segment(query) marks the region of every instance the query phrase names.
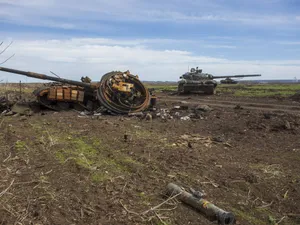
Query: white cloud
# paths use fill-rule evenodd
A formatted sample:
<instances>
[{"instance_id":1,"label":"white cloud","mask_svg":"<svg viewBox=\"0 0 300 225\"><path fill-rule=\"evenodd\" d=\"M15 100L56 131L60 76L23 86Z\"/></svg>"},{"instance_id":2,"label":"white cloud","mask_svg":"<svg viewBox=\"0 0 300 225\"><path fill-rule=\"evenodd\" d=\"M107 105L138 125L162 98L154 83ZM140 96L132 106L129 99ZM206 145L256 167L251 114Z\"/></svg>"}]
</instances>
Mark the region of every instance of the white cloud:
<instances>
[{"instance_id":1,"label":"white cloud","mask_svg":"<svg viewBox=\"0 0 300 225\"><path fill-rule=\"evenodd\" d=\"M169 80L176 81L180 75L186 71L188 67L197 66L203 68L203 71L216 75L233 74L261 73L264 79L270 79L279 78L283 79L292 78L300 75L300 60L279 60L257 61L233 60L194 54L187 51L181 51L174 49L156 50L141 46L139 41L135 40L123 40L92 38L86 39L74 38L76 39L58 40L40 40L34 41L22 40L16 41L2 57L4 58L13 53L17 55L6 63L5 66L28 71L32 71L49 74L50 70L66 78L78 80L82 76L89 76L95 81L99 80L104 73L114 70L120 70L124 71L128 69L135 74L139 74L142 80ZM8 81L29 80L19 76L0 72L0 78Z\"/></svg>"},{"instance_id":2,"label":"white cloud","mask_svg":"<svg viewBox=\"0 0 300 225\"><path fill-rule=\"evenodd\" d=\"M120 22L124 21L131 22L165 22L188 23L234 23L259 26L272 25L299 25L299 16L279 13L258 13L254 10L246 9L237 10L232 2L228 4L219 5L217 0L210 2L202 0L182 2L183 1L171 1L119 0L88 0L75 2L70 0L58 1L60 0L35 0L31 1L23 0L0 0L0 20L12 23L37 26L54 27L66 29L95 30L102 30L104 25L100 25L98 21L116 21ZM263 4L272 4L268 1Z\"/></svg>"}]
</instances>

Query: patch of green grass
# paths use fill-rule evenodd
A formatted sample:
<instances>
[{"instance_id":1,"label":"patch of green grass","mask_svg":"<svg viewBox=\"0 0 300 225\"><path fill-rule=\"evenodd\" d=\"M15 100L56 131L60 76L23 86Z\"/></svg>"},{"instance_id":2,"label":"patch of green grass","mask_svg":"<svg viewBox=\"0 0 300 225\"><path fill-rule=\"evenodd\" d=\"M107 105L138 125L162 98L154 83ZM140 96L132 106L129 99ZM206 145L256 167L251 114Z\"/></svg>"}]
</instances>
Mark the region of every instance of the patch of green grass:
<instances>
[{"instance_id":1,"label":"patch of green grass","mask_svg":"<svg viewBox=\"0 0 300 225\"><path fill-rule=\"evenodd\" d=\"M93 174L92 172L91 179L92 181L96 183L99 183L104 181L108 179L109 179L108 173L107 175L105 172L94 172Z\"/></svg>"},{"instance_id":2,"label":"patch of green grass","mask_svg":"<svg viewBox=\"0 0 300 225\"><path fill-rule=\"evenodd\" d=\"M260 85L253 85L246 87L249 89L255 89L272 90L283 90L287 91L288 90L299 91L300 89L300 84L264 84Z\"/></svg>"},{"instance_id":3,"label":"patch of green grass","mask_svg":"<svg viewBox=\"0 0 300 225\"><path fill-rule=\"evenodd\" d=\"M139 196L141 200L144 205L149 206L151 205L151 199L147 194L146 196L145 192L141 192L140 191Z\"/></svg>"},{"instance_id":4,"label":"patch of green grass","mask_svg":"<svg viewBox=\"0 0 300 225\"><path fill-rule=\"evenodd\" d=\"M235 91L234 95L238 97L243 97L241 96L248 97L274 97L276 96L283 97L291 96L296 93L293 91L276 91L258 90L237 90L239 91Z\"/></svg>"},{"instance_id":5,"label":"patch of green grass","mask_svg":"<svg viewBox=\"0 0 300 225\"><path fill-rule=\"evenodd\" d=\"M90 137L80 137L73 138L75 137L66 136L68 137L60 137L59 143L63 143L64 148L59 150L55 154L60 163L65 163L70 160L72 160L79 166L86 169L90 170L91 174L90 177L93 182L102 182L115 176L134 173L136 169L144 165L136 161L130 157L122 154L123 152L112 149L109 145L105 145L102 141L98 139L96 140ZM106 154L110 152L112 154Z\"/></svg>"},{"instance_id":6,"label":"patch of green grass","mask_svg":"<svg viewBox=\"0 0 300 225\"><path fill-rule=\"evenodd\" d=\"M152 88L156 90L154 91L177 91L178 86L176 85L147 85L145 86L150 89Z\"/></svg>"},{"instance_id":7,"label":"patch of green grass","mask_svg":"<svg viewBox=\"0 0 300 225\"><path fill-rule=\"evenodd\" d=\"M27 150L27 146L25 142L23 141L17 140L19 141L16 141L15 145L15 149L18 151L22 151Z\"/></svg>"},{"instance_id":8,"label":"patch of green grass","mask_svg":"<svg viewBox=\"0 0 300 225\"><path fill-rule=\"evenodd\" d=\"M299 91L300 91L300 84L269 84L251 85L237 84L235 85L218 85L217 90L218 93L224 93L226 94L231 93L235 96L240 97L276 97L274 96L283 97L287 97L293 95Z\"/></svg>"},{"instance_id":9,"label":"patch of green grass","mask_svg":"<svg viewBox=\"0 0 300 225\"><path fill-rule=\"evenodd\" d=\"M245 84L219 84L217 87L217 93L233 94L235 96L240 97L238 96L251 97L272 97L276 96L285 97L290 96L294 94L298 91L300 91L300 84L251 84L253 85ZM176 91L178 86L172 83L173 84L166 85L168 84L146 84L147 89L148 88L153 88L157 91Z\"/></svg>"},{"instance_id":10,"label":"patch of green grass","mask_svg":"<svg viewBox=\"0 0 300 225\"><path fill-rule=\"evenodd\" d=\"M145 165L135 160L131 157L127 155L127 151L124 152L123 149L114 149L112 143L105 143L104 140L98 137L87 136L83 136L79 133L75 131L71 132L62 132L49 126L41 125L41 121L36 121L32 124L32 128L45 135L46 139L48 137L55 141L55 146L56 152L54 153L57 160L62 164L72 161L73 162L80 167L86 169L90 172L90 179L94 182L101 182L108 179L122 175L129 175L135 172ZM40 142L47 147L49 142L45 140ZM142 136L147 135L143 133Z\"/></svg>"},{"instance_id":11,"label":"patch of green grass","mask_svg":"<svg viewBox=\"0 0 300 225\"><path fill-rule=\"evenodd\" d=\"M245 212L235 208L233 208L230 210L234 213L238 220L241 219L246 221L250 223L250 224L261 225L265 225L268 224L264 221L259 219L257 219L257 217L253 215L254 214L250 212L252 211L249 211Z\"/></svg>"},{"instance_id":12,"label":"patch of green grass","mask_svg":"<svg viewBox=\"0 0 300 225\"><path fill-rule=\"evenodd\" d=\"M65 154L63 152L59 151L58 150L55 154L56 158L58 159L60 163L64 163L66 159L65 156Z\"/></svg>"}]
</instances>

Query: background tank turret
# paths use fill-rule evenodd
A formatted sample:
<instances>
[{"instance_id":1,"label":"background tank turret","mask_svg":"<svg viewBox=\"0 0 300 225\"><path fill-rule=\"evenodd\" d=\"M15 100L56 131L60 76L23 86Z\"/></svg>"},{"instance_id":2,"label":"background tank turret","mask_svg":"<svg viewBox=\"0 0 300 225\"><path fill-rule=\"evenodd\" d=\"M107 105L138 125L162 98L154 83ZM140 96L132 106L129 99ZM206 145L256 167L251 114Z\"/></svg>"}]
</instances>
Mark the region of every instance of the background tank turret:
<instances>
[{"instance_id":1,"label":"background tank turret","mask_svg":"<svg viewBox=\"0 0 300 225\"><path fill-rule=\"evenodd\" d=\"M219 76L215 76L211 74L205 73L202 72L202 69L198 69L198 67L195 68L191 68L190 72L184 74L179 78L181 79L178 83L178 92L179 94L183 93L198 92L202 92L206 94L211 94L209 95L215 94L216 88L218 83L215 79L219 79L223 78L228 79L233 78L252 77L261 76L260 74L240 75L231 75Z\"/></svg>"},{"instance_id":2,"label":"background tank turret","mask_svg":"<svg viewBox=\"0 0 300 225\"><path fill-rule=\"evenodd\" d=\"M82 109L93 110L97 109L100 107L113 113L122 114L132 112L137 112L145 110L150 106L151 98L149 91L142 83L137 76L132 75L129 71L124 72L118 71L114 71L103 75L100 82L94 83L87 77L82 77L83 82L66 79L33 72L28 72L4 67L0 67L0 71L23 75L34 78L54 81L60 83L37 89L33 92L41 104L51 109L58 110L67 109L73 107Z\"/></svg>"},{"instance_id":3,"label":"background tank turret","mask_svg":"<svg viewBox=\"0 0 300 225\"><path fill-rule=\"evenodd\" d=\"M231 78L226 77L228 78L226 78L222 80L220 80L220 83L223 84L236 84L239 82Z\"/></svg>"}]
</instances>

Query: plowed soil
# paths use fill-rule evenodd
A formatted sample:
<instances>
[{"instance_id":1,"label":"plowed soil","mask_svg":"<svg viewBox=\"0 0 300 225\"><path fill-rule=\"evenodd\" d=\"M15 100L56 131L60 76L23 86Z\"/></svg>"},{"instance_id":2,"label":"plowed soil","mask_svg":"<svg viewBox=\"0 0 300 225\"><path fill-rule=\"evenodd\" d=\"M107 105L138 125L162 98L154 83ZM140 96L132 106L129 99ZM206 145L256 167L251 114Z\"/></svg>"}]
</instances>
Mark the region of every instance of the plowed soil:
<instances>
[{"instance_id":1,"label":"plowed soil","mask_svg":"<svg viewBox=\"0 0 300 225\"><path fill-rule=\"evenodd\" d=\"M56 112L43 110L29 117L19 116L0 116L0 225L23 224L63 225L68 224L92 225L137 224L199 225L216 224L198 212L178 201L169 200L165 193L167 184L172 182L188 189L203 190L206 194L206 198L221 208L234 213L238 224L300 224L300 104L287 99L234 98L229 96L171 96L167 94L158 94L158 107L172 110L174 106L186 106L170 119L164 119L154 116L149 120L133 117L111 116L81 116L76 111ZM207 105L214 110L200 113L188 120L182 120L182 116L191 115L197 105ZM161 207L150 210L164 202Z\"/></svg>"}]
</instances>

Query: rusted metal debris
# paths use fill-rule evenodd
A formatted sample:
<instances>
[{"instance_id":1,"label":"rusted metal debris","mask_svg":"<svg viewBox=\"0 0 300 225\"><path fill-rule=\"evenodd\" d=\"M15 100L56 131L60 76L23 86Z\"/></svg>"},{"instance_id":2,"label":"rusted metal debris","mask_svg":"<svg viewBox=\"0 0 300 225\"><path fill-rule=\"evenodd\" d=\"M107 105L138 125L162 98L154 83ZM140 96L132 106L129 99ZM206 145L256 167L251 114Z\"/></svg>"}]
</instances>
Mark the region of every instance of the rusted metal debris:
<instances>
[{"instance_id":1,"label":"rusted metal debris","mask_svg":"<svg viewBox=\"0 0 300 225\"><path fill-rule=\"evenodd\" d=\"M1 113L6 110L9 109L9 104L8 100L4 97L0 97L0 113Z\"/></svg>"},{"instance_id":2,"label":"rusted metal debris","mask_svg":"<svg viewBox=\"0 0 300 225\"><path fill-rule=\"evenodd\" d=\"M102 76L101 81L96 83L90 82L87 76L82 78L83 82L65 79L32 72L28 72L4 67L0 67L0 71L1 71L23 75L34 78L59 82L59 84L41 88L34 91L34 93L40 103L46 107L57 111L72 108L80 110L87 110L91 111L98 110L99 108L112 114L124 114L141 112L146 110L154 104L156 97L152 94L148 90L139 79L138 76L133 75L128 71L123 72L117 71L110 72Z\"/></svg>"},{"instance_id":3,"label":"rusted metal debris","mask_svg":"<svg viewBox=\"0 0 300 225\"><path fill-rule=\"evenodd\" d=\"M22 115L31 116L33 113L35 106L34 107L34 102L16 101L10 101L8 100L4 97L0 97L0 115L9 116L17 114Z\"/></svg>"},{"instance_id":4,"label":"rusted metal debris","mask_svg":"<svg viewBox=\"0 0 300 225\"><path fill-rule=\"evenodd\" d=\"M177 195L179 200L191 206L195 209L199 211L212 221L218 221L218 225L226 225L235 224L236 222L235 216L230 212L228 212L216 206L210 202L205 199L204 198L205 194L199 191L196 191L192 189L189 190L193 193L190 193L186 191L182 188L175 184L171 183L169 183L167 187L167 192L170 197Z\"/></svg>"}]
</instances>

